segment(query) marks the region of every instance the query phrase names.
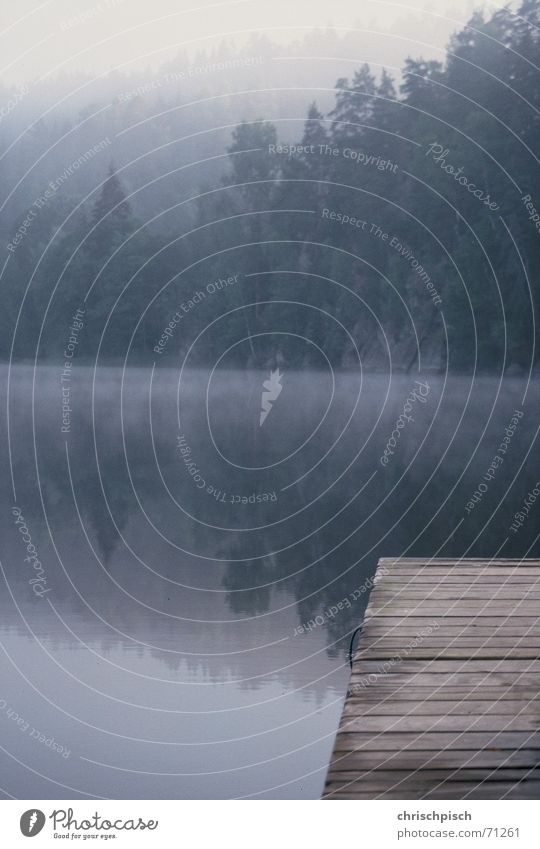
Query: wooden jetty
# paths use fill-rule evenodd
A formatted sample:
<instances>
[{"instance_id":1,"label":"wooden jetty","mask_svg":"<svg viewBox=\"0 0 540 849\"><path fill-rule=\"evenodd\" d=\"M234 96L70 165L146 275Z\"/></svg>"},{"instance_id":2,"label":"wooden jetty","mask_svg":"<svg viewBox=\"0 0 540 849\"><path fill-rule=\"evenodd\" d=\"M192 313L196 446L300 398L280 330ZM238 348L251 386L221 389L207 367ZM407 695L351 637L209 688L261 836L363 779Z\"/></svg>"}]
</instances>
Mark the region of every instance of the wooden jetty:
<instances>
[{"instance_id":1,"label":"wooden jetty","mask_svg":"<svg viewBox=\"0 0 540 849\"><path fill-rule=\"evenodd\" d=\"M326 781L324 798L339 799L540 799L540 560L438 559L380 559L373 588L354 656L350 683Z\"/></svg>"}]
</instances>

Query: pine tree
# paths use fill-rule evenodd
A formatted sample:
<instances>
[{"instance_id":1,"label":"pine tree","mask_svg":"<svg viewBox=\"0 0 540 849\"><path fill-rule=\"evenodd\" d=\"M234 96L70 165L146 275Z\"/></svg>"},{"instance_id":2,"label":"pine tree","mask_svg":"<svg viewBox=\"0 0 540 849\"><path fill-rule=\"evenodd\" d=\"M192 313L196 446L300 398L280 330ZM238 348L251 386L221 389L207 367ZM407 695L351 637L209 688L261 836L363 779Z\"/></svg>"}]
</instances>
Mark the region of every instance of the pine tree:
<instances>
[{"instance_id":1,"label":"pine tree","mask_svg":"<svg viewBox=\"0 0 540 849\"><path fill-rule=\"evenodd\" d=\"M336 105L330 114L333 121L333 138L339 145L348 142L357 141L362 134L362 125L370 124L373 115L374 103L374 96L377 92L375 79L368 64L364 63L355 73L351 84L344 78L339 79L336 85L337 92L336 99Z\"/></svg>"},{"instance_id":2,"label":"pine tree","mask_svg":"<svg viewBox=\"0 0 540 849\"><path fill-rule=\"evenodd\" d=\"M226 194L230 195L232 208L244 216L236 226L243 228L243 240L251 246L244 249L242 256L246 273L257 271L265 267L264 228L266 220L259 212L272 208L280 166L279 155L272 152L272 146L277 144L277 134L274 125L266 121L248 122L243 121L233 132L233 141L228 150L232 170L231 177L227 182L240 188L233 188ZM255 310L256 318L260 317L261 311L260 302L263 298L261 278L255 278L254 290L256 306Z\"/></svg>"},{"instance_id":3,"label":"pine tree","mask_svg":"<svg viewBox=\"0 0 540 849\"><path fill-rule=\"evenodd\" d=\"M400 88L401 94L409 104L419 108L426 108L432 106L434 100L441 94L439 89L436 96L433 92L437 87L432 84L443 81L443 64L434 60L427 61L421 60L414 60L408 56L403 72L403 82Z\"/></svg>"},{"instance_id":4,"label":"pine tree","mask_svg":"<svg viewBox=\"0 0 540 849\"><path fill-rule=\"evenodd\" d=\"M90 214L90 229L87 237L82 241L78 259L79 279L84 281L85 290L90 293L88 300L88 324L101 329L110 318L113 310L115 319L122 314L130 319L138 308L142 293L140 285L132 285L129 294L124 296L119 304L115 305L118 296L134 272L142 266L147 236L144 232L139 233L136 239L130 238L137 226L120 180L111 163L108 174ZM110 350L121 351L128 326L128 321L110 337L112 341ZM108 340L103 347L110 344Z\"/></svg>"},{"instance_id":5,"label":"pine tree","mask_svg":"<svg viewBox=\"0 0 540 849\"><path fill-rule=\"evenodd\" d=\"M279 158L274 154L270 153L270 146L276 144L277 136L275 128L271 123L263 121L251 122L243 121L232 133L232 143L227 149L231 157L232 174L235 182L244 183L276 179L279 168ZM267 185L263 190L253 187L246 187L246 194L255 197L267 194L269 190Z\"/></svg>"},{"instance_id":6,"label":"pine tree","mask_svg":"<svg viewBox=\"0 0 540 849\"><path fill-rule=\"evenodd\" d=\"M91 228L86 243L86 249L90 256L92 263L101 262L107 259L122 242L127 238L134 227L134 222L130 206L126 199L125 192L111 162L107 178L104 183L90 215L90 222Z\"/></svg>"},{"instance_id":7,"label":"pine tree","mask_svg":"<svg viewBox=\"0 0 540 849\"><path fill-rule=\"evenodd\" d=\"M312 102L309 107L307 119L304 126L304 131L301 143L303 145L315 145L327 143L329 138L323 114L318 110L316 102Z\"/></svg>"},{"instance_id":8,"label":"pine tree","mask_svg":"<svg viewBox=\"0 0 540 849\"><path fill-rule=\"evenodd\" d=\"M319 111L314 101L309 108L307 118L304 125L304 130L300 145L309 152L304 152L288 159L283 166L283 176L317 180L323 178L327 163L320 149L330 142L330 138L325 123L323 114Z\"/></svg>"},{"instance_id":9,"label":"pine tree","mask_svg":"<svg viewBox=\"0 0 540 849\"><path fill-rule=\"evenodd\" d=\"M380 82L377 88L377 94L378 96L387 100L396 100L396 92L392 76L391 76L384 67L383 69Z\"/></svg>"},{"instance_id":10,"label":"pine tree","mask_svg":"<svg viewBox=\"0 0 540 849\"><path fill-rule=\"evenodd\" d=\"M373 123L379 128L387 130L392 129L397 121L397 115L402 113L403 109L397 105L393 105L396 101L396 91L393 78L384 68L377 89L377 99L374 105ZM387 149L391 142L390 137L382 138L380 133L379 144L382 152L386 153Z\"/></svg>"},{"instance_id":11,"label":"pine tree","mask_svg":"<svg viewBox=\"0 0 540 849\"><path fill-rule=\"evenodd\" d=\"M120 181L115 171L113 163L110 163L108 176L102 187L101 191L94 206L92 214L92 223L97 225L106 220L109 227L114 219L114 223L127 222L131 215L131 209L124 192Z\"/></svg>"}]
</instances>

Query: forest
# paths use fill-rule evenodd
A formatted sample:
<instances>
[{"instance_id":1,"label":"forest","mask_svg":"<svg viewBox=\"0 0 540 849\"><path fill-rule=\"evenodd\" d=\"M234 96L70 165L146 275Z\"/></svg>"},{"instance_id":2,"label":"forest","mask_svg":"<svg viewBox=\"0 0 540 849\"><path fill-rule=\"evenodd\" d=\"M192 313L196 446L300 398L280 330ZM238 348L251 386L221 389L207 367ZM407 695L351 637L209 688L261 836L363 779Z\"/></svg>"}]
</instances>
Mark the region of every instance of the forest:
<instances>
[{"instance_id":1,"label":"forest","mask_svg":"<svg viewBox=\"0 0 540 849\"><path fill-rule=\"evenodd\" d=\"M334 367L394 368L525 373L538 362L534 344L538 316L540 261L540 96L535 77L540 58L540 2L524 0L516 12L506 8L485 19L480 12L449 42L445 62L408 58L397 82L387 70L363 64L336 82L333 105L323 113L315 96L301 123L287 123L285 136L280 121L253 115L197 145L198 118L184 109L174 144L166 127L167 113L157 115L155 137L132 147L130 157L117 159L119 142L129 125L131 142L156 109L138 96L117 98L113 109L92 111L53 127L44 119L32 121L21 142L27 162L37 163L23 206L6 203L31 168L2 156L0 171L5 198L1 233L4 243L0 353L2 360L63 362L77 315L76 356L82 363L98 359L150 365L157 360L176 366L185 356L190 365L222 363L236 367L319 367L325 358ZM40 165L44 138L49 150L83 123L93 134L78 136L51 171ZM168 155L155 177L145 170L146 157L163 146ZM91 187L83 191L77 174L86 170ZM279 108L286 115L287 96L284 91Z\"/></svg>"}]
</instances>

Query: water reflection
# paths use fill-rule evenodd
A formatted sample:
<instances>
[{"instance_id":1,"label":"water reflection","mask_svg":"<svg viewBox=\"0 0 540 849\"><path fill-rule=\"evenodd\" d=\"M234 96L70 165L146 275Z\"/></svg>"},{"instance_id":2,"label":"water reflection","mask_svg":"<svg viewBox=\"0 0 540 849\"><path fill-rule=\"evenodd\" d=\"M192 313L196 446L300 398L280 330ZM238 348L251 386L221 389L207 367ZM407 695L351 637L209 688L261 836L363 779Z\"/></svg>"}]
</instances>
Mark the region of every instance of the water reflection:
<instances>
[{"instance_id":1,"label":"water reflection","mask_svg":"<svg viewBox=\"0 0 540 849\"><path fill-rule=\"evenodd\" d=\"M322 785L348 675L345 648L367 602L366 582L382 555L539 556L535 515L514 534L511 520L539 475L527 456L539 418L525 380L482 378L406 375L288 373L263 427L259 425L262 385L269 373L117 369L78 368L73 380L71 430L63 433L58 368L19 367L12 371L10 401L12 490L7 450L0 521L4 583L1 602L2 680L0 711L1 761L10 778L6 791L15 796L42 798L89 796L145 798L317 797ZM51 591L39 599L31 589L32 566L12 515L14 498L26 521ZM466 506L488 471L515 410L523 411L500 464L469 513ZM424 400L405 407L416 380L429 389ZM70 752L68 758L30 732L32 728Z\"/></svg>"}]
</instances>

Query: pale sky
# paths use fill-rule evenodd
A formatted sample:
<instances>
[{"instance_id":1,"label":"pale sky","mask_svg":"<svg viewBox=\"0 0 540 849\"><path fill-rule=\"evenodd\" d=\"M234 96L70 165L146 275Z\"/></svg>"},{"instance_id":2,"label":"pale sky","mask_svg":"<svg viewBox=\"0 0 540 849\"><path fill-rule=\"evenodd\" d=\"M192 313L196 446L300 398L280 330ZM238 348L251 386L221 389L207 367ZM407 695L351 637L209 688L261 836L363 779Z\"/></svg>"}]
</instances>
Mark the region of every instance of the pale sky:
<instances>
[{"instance_id":1,"label":"pale sky","mask_svg":"<svg viewBox=\"0 0 540 849\"><path fill-rule=\"evenodd\" d=\"M190 53L211 48L227 35L241 42L249 32L265 32L269 38L282 44L287 43L316 28L332 25L341 32L352 27L390 32L398 66L408 54L439 57L451 33L467 21L473 9L479 7L491 11L504 5L504 0L405 0L401 2L386 0L149 0L19 0L9 3L4 0L0 13L0 81L16 85L61 72L88 72L94 75L117 69L129 72L155 68L168 61L181 49Z\"/></svg>"}]
</instances>

